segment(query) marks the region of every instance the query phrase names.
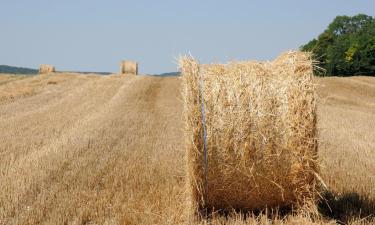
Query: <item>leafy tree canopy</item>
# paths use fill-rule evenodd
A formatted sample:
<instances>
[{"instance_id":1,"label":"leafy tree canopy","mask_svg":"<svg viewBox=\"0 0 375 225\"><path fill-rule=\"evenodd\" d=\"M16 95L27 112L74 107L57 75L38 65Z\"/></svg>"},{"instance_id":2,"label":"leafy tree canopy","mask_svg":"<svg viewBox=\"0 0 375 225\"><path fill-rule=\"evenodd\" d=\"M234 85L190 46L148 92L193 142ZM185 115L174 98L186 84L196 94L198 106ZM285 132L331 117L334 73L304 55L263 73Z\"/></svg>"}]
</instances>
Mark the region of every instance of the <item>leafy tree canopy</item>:
<instances>
[{"instance_id":1,"label":"leafy tree canopy","mask_svg":"<svg viewBox=\"0 0 375 225\"><path fill-rule=\"evenodd\" d=\"M305 45L301 46L301 50L306 51L311 51L318 63L318 66L326 70L325 74L329 76L337 75L341 76L362 75L375 75L375 18L364 14L359 14L355 16L337 16L324 32L314 39Z\"/></svg>"}]
</instances>

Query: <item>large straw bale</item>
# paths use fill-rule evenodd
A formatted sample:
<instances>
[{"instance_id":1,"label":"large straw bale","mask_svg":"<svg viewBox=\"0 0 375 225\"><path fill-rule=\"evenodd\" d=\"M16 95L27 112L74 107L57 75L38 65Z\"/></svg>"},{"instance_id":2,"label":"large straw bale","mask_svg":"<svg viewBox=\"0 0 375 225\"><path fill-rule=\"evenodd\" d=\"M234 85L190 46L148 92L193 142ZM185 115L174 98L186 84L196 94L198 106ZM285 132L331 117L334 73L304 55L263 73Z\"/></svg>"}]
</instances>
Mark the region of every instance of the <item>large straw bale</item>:
<instances>
[{"instance_id":1,"label":"large straw bale","mask_svg":"<svg viewBox=\"0 0 375 225\"><path fill-rule=\"evenodd\" d=\"M43 64L41 66L40 64L39 70L39 74L46 74L55 72L55 67L51 65Z\"/></svg>"},{"instance_id":2,"label":"large straw bale","mask_svg":"<svg viewBox=\"0 0 375 225\"><path fill-rule=\"evenodd\" d=\"M138 73L138 63L134 61L121 61L120 66L120 74L126 74L137 75Z\"/></svg>"},{"instance_id":3,"label":"large straw bale","mask_svg":"<svg viewBox=\"0 0 375 225\"><path fill-rule=\"evenodd\" d=\"M208 209L233 209L254 210L278 207L299 207L315 201L317 194L317 143L315 87L313 83L313 65L309 54L300 52L286 52L272 62L233 62L223 65L202 65L191 57L181 57L180 66L184 87L185 113L187 136L187 158L188 186L191 196L192 207L196 212ZM207 154L205 159L204 146L204 128L206 129ZM201 116L205 115L205 127Z\"/></svg>"}]
</instances>

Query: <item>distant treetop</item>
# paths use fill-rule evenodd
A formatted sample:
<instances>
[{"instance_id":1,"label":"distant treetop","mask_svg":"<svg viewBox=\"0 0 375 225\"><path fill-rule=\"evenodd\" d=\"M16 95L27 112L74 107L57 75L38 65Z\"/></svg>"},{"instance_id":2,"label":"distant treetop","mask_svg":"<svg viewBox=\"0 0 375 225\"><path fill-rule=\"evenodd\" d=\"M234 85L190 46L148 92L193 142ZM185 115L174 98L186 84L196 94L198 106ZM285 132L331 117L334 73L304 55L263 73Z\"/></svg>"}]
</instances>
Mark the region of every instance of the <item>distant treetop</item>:
<instances>
[{"instance_id":1,"label":"distant treetop","mask_svg":"<svg viewBox=\"0 0 375 225\"><path fill-rule=\"evenodd\" d=\"M301 50L306 51L311 51L315 59L318 63L318 66L325 69L325 73L317 72L318 76L324 74L330 76L336 75L340 76L363 75L375 75L375 19L374 17L362 14L359 14L355 16L337 16L324 32L314 39L305 45L301 46Z\"/></svg>"},{"instance_id":2,"label":"distant treetop","mask_svg":"<svg viewBox=\"0 0 375 225\"><path fill-rule=\"evenodd\" d=\"M10 66L6 65L0 65L0 73L13 74L37 74L38 72L38 70L34 69L19 67Z\"/></svg>"}]
</instances>

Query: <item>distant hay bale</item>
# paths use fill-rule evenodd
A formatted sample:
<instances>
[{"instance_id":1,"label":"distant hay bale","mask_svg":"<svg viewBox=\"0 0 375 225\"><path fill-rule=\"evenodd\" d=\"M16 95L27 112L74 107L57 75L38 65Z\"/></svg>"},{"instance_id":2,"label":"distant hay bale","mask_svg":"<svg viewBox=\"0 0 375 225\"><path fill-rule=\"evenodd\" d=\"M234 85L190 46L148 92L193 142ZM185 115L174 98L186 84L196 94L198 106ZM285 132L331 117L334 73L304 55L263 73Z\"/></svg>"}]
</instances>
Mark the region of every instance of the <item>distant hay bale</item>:
<instances>
[{"instance_id":1,"label":"distant hay bale","mask_svg":"<svg viewBox=\"0 0 375 225\"><path fill-rule=\"evenodd\" d=\"M309 54L300 52L289 52L283 54L272 62L233 62L223 65L200 65L198 61L190 57L181 57L180 66L184 87L185 113L187 136L188 183L192 206L195 212L212 209L219 210L239 209L246 210L254 210L279 207L302 207L315 202L317 195L317 139L315 87L313 83L313 65Z\"/></svg>"},{"instance_id":2,"label":"distant hay bale","mask_svg":"<svg viewBox=\"0 0 375 225\"><path fill-rule=\"evenodd\" d=\"M120 66L120 74L128 74L137 75L138 73L138 63L134 61L121 61Z\"/></svg>"},{"instance_id":3,"label":"distant hay bale","mask_svg":"<svg viewBox=\"0 0 375 225\"><path fill-rule=\"evenodd\" d=\"M43 64L41 66L40 64L39 73L40 74L46 74L55 72L55 67L51 65Z\"/></svg>"}]
</instances>

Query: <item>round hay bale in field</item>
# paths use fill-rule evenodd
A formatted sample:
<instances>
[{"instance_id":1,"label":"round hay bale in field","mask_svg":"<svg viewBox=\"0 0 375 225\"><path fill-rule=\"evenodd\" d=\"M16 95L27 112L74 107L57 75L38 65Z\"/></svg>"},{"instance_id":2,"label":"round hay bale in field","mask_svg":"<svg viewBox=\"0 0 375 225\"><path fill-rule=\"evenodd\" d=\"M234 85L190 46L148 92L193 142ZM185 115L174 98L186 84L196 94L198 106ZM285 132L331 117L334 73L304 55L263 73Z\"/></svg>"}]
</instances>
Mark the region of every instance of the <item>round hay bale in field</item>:
<instances>
[{"instance_id":1,"label":"round hay bale in field","mask_svg":"<svg viewBox=\"0 0 375 225\"><path fill-rule=\"evenodd\" d=\"M43 74L54 73L55 71L55 67L51 65L43 64L41 66L40 64L39 70L39 74Z\"/></svg>"},{"instance_id":2,"label":"round hay bale in field","mask_svg":"<svg viewBox=\"0 0 375 225\"><path fill-rule=\"evenodd\" d=\"M134 61L121 61L120 66L120 74L125 74L138 75L138 63Z\"/></svg>"},{"instance_id":3,"label":"round hay bale in field","mask_svg":"<svg viewBox=\"0 0 375 225\"><path fill-rule=\"evenodd\" d=\"M309 54L300 52L289 52L282 55L272 62L233 62L223 65L201 65L191 57L183 57L180 61L180 68L184 85L185 113L187 137L187 162L188 184L193 206L195 212L210 209L231 209L254 210L279 207L299 207L314 202L317 196L316 184L317 169L317 139L315 87L313 83L313 64Z\"/></svg>"}]
</instances>

